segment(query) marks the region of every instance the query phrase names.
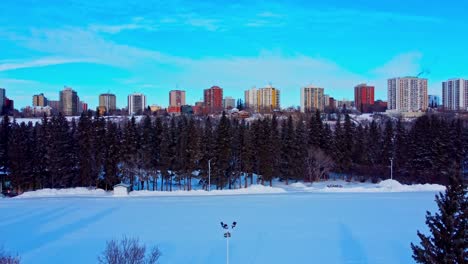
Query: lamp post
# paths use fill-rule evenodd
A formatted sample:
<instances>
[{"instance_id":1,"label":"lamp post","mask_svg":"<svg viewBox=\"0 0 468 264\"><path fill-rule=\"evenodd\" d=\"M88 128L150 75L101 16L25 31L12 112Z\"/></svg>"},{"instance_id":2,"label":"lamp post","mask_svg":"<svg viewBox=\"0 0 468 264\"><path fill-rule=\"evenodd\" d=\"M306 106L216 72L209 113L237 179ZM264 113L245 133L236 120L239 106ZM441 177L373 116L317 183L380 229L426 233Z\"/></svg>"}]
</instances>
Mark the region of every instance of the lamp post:
<instances>
[{"instance_id":1,"label":"lamp post","mask_svg":"<svg viewBox=\"0 0 468 264\"><path fill-rule=\"evenodd\" d=\"M391 180L393 180L393 158L394 157L390 158L391 166L390 165L391 171Z\"/></svg>"},{"instance_id":2,"label":"lamp post","mask_svg":"<svg viewBox=\"0 0 468 264\"><path fill-rule=\"evenodd\" d=\"M209 175L207 176L209 176L208 183L208 190L210 193L211 189L211 159L209 159L208 162Z\"/></svg>"},{"instance_id":3,"label":"lamp post","mask_svg":"<svg viewBox=\"0 0 468 264\"><path fill-rule=\"evenodd\" d=\"M229 240L231 236L231 232L229 232L229 229L233 230L236 227L237 223L238 222L233 222L230 228L229 225L222 222L221 221L221 225L224 230L226 230L226 232L224 234L224 238L226 238L226 264L229 264Z\"/></svg>"}]
</instances>

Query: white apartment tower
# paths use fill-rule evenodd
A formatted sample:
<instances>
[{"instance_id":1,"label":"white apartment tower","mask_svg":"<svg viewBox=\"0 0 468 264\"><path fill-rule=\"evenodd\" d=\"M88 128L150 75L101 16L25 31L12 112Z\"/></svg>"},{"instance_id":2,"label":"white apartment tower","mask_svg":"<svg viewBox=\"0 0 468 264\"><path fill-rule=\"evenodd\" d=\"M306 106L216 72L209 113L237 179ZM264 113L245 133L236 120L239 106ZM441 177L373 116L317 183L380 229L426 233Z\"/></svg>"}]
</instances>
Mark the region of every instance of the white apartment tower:
<instances>
[{"instance_id":1,"label":"white apartment tower","mask_svg":"<svg viewBox=\"0 0 468 264\"><path fill-rule=\"evenodd\" d=\"M388 79L388 110L395 110L401 112L412 112L425 111L428 106L427 79L420 78L416 77L401 77L396 78Z\"/></svg>"},{"instance_id":2,"label":"white apartment tower","mask_svg":"<svg viewBox=\"0 0 468 264\"><path fill-rule=\"evenodd\" d=\"M259 111L268 111L279 110L280 108L280 91L276 88L270 85L266 86L268 87L258 89L257 94L257 104Z\"/></svg>"},{"instance_id":3,"label":"white apartment tower","mask_svg":"<svg viewBox=\"0 0 468 264\"><path fill-rule=\"evenodd\" d=\"M137 93L135 93L128 96L128 107L129 115L131 115L142 114L144 111L146 107L146 96L143 94Z\"/></svg>"},{"instance_id":4,"label":"white apartment tower","mask_svg":"<svg viewBox=\"0 0 468 264\"><path fill-rule=\"evenodd\" d=\"M468 110L468 80L460 79L451 79L442 83L442 102L443 106L446 110L459 111L464 111Z\"/></svg>"},{"instance_id":5,"label":"white apartment tower","mask_svg":"<svg viewBox=\"0 0 468 264\"><path fill-rule=\"evenodd\" d=\"M249 90L245 91L244 95L245 99L245 107L250 109L253 110L257 110L258 106L257 98L257 94L258 90L254 87Z\"/></svg>"},{"instance_id":6,"label":"white apartment tower","mask_svg":"<svg viewBox=\"0 0 468 264\"><path fill-rule=\"evenodd\" d=\"M306 113L304 112L309 112L317 110L323 111L324 109L324 88L316 87L312 86L309 86L301 88L301 112Z\"/></svg>"}]
</instances>

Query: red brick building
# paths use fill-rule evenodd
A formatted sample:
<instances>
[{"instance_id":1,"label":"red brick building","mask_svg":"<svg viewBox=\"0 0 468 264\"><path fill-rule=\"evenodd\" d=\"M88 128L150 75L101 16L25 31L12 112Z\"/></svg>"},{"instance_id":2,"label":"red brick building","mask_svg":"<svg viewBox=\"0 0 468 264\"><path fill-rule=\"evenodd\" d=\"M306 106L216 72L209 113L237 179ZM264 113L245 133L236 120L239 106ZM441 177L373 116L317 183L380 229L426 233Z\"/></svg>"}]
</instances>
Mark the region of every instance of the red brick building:
<instances>
[{"instance_id":1,"label":"red brick building","mask_svg":"<svg viewBox=\"0 0 468 264\"><path fill-rule=\"evenodd\" d=\"M217 86L212 86L211 88L207 89L204 90L204 101L205 113L208 114L218 113L222 111L223 109L223 89Z\"/></svg>"},{"instance_id":2,"label":"red brick building","mask_svg":"<svg viewBox=\"0 0 468 264\"><path fill-rule=\"evenodd\" d=\"M170 106L167 108L167 112L170 114L177 114L177 115L181 113L181 106Z\"/></svg>"},{"instance_id":3,"label":"red brick building","mask_svg":"<svg viewBox=\"0 0 468 264\"><path fill-rule=\"evenodd\" d=\"M354 101L356 109L361 112L364 113L371 111L371 106L374 105L374 91L375 87L373 86L369 86L366 84L360 84L355 87L355 94Z\"/></svg>"}]
</instances>

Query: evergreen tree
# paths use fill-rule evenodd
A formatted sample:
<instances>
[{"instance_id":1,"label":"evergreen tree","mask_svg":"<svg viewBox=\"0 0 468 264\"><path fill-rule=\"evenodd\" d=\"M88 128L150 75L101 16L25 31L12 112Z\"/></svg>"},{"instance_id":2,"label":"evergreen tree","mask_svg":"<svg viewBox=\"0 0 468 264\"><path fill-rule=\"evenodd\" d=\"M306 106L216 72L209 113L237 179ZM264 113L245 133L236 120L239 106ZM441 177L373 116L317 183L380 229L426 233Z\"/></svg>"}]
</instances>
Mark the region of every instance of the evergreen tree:
<instances>
[{"instance_id":1,"label":"evergreen tree","mask_svg":"<svg viewBox=\"0 0 468 264\"><path fill-rule=\"evenodd\" d=\"M391 165L390 159L394 159L394 139L393 124L390 118L386 123L383 135L382 147L380 165L386 167ZM388 175L388 170L385 170L386 174Z\"/></svg>"},{"instance_id":2,"label":"evergreen tree","mask_svg":"<svg viewBox=\"0 0 468 264\"><path fill-rule=\"evenodd\" d=\"M1 187L5 185L5 178L7 174L8 170L9 158L9 151L8 147L11 127L10 119L9 119L8 115L4 115L3 118L0 128L0 169L1 173L0 180Z\"/></svg>"},{"instance_id":3,"label":"evergreen tree","mask_svg":"<svg viewBox=\"0 0 468 264\"><path fill-rule=\"evenodd\" d=\"M395 152L394 165L396 174L395 175L397 179L404 176L408 174L408 172L406 169L406 164L408 157L408 151L407 153L408 145L408 141L406 129L403 126L401 119L397 121L395 132Z\"/></svg>"},{"instance_id":4,"label":"evergreen tree","mask_svg":"<svg viewBox=\"0 0 468 264\"><path fill-rule=\"evenodd\" d=\"M294 149L295 133L294 126L292 117L289 116L287 121L283 121L282 125L281 134L281 165L280 169L282 177L285 181L287 186L289 182L289 179L293 179L295 175L294 167L295 157L295 147Z\"/></svg>"},{"instance_id":5,"label":"evergreen tree","mask_svg":"<svg viewBox=\"0 0 468 264\"><path fill-rule=\"evenodd\" d=\"M462 180L457 176L452 176L444 194L436 195L436 202L440 211L433 215L428 211L426 215L426 223L431 233L430 235L425 235L418 231L418 236L421 240L420 245L411 244L414 259L417 263L430 264L436 263L457 264L468 263L468 246L467 233L468 203L467 190Z\"/></svg>"},{"instance_id":6,"label":"evergreen tree","mask_svg":"<svg viewBox=\"0 0 468 264\"><path fill-rule=\"evenodd\" d=\"M271 120L271 127L270 125L271 133L271 141L270 139L271 144L270 151L271 151L272 159L272 165L271 163L273 177L277 177L281 174L280 170L281 156L280 148L281 150L281 137L279 129L278 119L276 115L277 114L274 114Z\"/></svg>"},{"instance_id":7,"label":"evergreen tree","mask_svg":"<svg viewBox=\"0 0 468 264\"><path fill-rule=\"evenodd\" d=\"M210 116L205 119L204 125L203 136L201 140L200 151L202 156L200 168L201 168L202 184L203 182L204 189L208 190L208 177L209 163L213 162L214 154L214 145L215 147L214 139L212 122Z\"/></svg>"},{"instance_id":8,"label":"evergreen tree","mask_svg":"<svg viewBox=\"0 0 468 264\"><path fill-rule=\"evenodd\" d=\"M305 178L306 172L305 161L307 154L308 156L306 145L307 147L307 141L306 137L307 133L303 119L301 118L298 122L295 130L293 144L293 148L294 148L292 164L294 169L293 170L293 179L297 181Z\"/></svg>"},{"instance_id":9,"label":"evergreen tree","mask_svg":"<svg viewBox=\"0 0 468 264\"><path fill-rule=\"evenodd\" d=\"M96 173L94 167L96 162L94 153L93 136L93 126L91 118L87 113L83 112L79 120L78 124L77 133L77 137L79 148L79 156L78 164L79 170L79 178L72 184L75 186L91 186L93 177Z\"/></svg>"},{"instance_id":10,"label":"evergreen tree","mask_svg":"<svg viewBox=\"0 0 468 264\"><path fill-rule=\"evenodd\" d=\"M139 137L138 129L137 127L135 118L133 116L126 124L124 129L122 149L123 151L122 162L123 160L122 169L123 175L125 179L129 181L132 189L134 188L135 181L138 163Z\"/></svg>"},{"instance_id":11,"label":"evergreen tree","mask_svg":"<svg viewBox=\"0 0 468 264\"><path fill-rule=\"evenodd\" d=\"M230 147L231 143L230 136L230 123L224 112L223 113L221 119L216 131L216 140L215 151L214 164L212 172L214 172L214 178L216 182L217 189L223 189L227 181L230 180L229 174L230 164L229 165L230 157Z\"/></svg>"},{"instance_id":12,"label":"evergreen tree","mask_svg":"<svg viewBox=\"0 0 468 264\"><path fill-rule=\"evenodd\" d=\"M241 166L241 170L244 174L244 187L247 188L248 186L248 182L247 178L249 177L252 184L253 180L253 175L255 159L254 144L254 138L253 131L250 126L245 124L243 121L241 125L241 130L243 134L242 139Z\"/></svg>"},{"instance_id":13,"label":"evergreen tree","mask_svg":"<svg viewBox=\"0 0 468 264\"><path fill-rule=\"evenodd\" d=\"M258 153L258 159L259 161L258 166L259 173L261 176L261 183L264 184L264 181L268 181L272 186L274 159L272 144L272 130L270 126L271 122L269 119L265 119L259 122L259 127L258 144L259 148Z\"/></svg>"},{"instance_id":14,"label":"evergreen tree","mask_svg":"<svg viewBox=\"0 0 468 264\"><path fill-rule=\"evenodd\" d=\"M119 129L115 123L109 120L106 125L106 131L105 136L103 141L107 147L104 150L104 163L103 168L105 187L106 190L116 184L120 183L119 172L120 154L120 149L121 143Z\"/></svg>"}]
</instances>

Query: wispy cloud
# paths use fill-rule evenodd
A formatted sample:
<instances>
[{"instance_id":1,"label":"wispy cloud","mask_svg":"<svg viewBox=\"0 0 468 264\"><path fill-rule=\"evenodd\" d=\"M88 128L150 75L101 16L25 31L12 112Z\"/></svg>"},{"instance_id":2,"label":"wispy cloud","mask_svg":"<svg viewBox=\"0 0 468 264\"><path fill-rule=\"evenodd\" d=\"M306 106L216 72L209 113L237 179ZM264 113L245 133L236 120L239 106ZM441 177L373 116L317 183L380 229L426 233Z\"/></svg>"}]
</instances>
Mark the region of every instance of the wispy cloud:
<instances>
[{"instance_id":1,"label":"wispy cloud","mask_svg":"<svg viewBox=\"0 0 468 264\"><path fill-rule=\"evenodd\" d=\"M89 30L96 32L101 32L111 34L115 34L128 30L136 30L155 31L159 28L158 27L154 22L150 21L147 20L142 17L133 17L129 23L119 24L108 25L104 24L93 24L89 26Z\"/></svg>"},{"instance_id":2,"label":"wispy cloud","mask_svg":"<svg viewBox=\"0 0 468 264\"><path fill-rule=\"evenodd\" d=\"M392 58L385 64L373 70L372 73L379 76L387 76L391 77L402 76L412 76L416 75L420 72L421 68L421 64L422 54L419 52L410 52L408 53L400 54Z\"/></svg>"},{"instance_id":3,"label":"wispy cloud","mask_svg":"<svg viewBox=\"0 0 468 264\"><path fill-rule=\"evenodd\" d=\"M92 59L83 59L67 58L63 58L48 57L32 60L26 60L20 61L16 60L14 61L10 60L4 61L0 61L0 71L6 71L18 69L27 68L41 67L53 65L73 63L84 62L96 62Z\"/></svg>"}]
</instances>

